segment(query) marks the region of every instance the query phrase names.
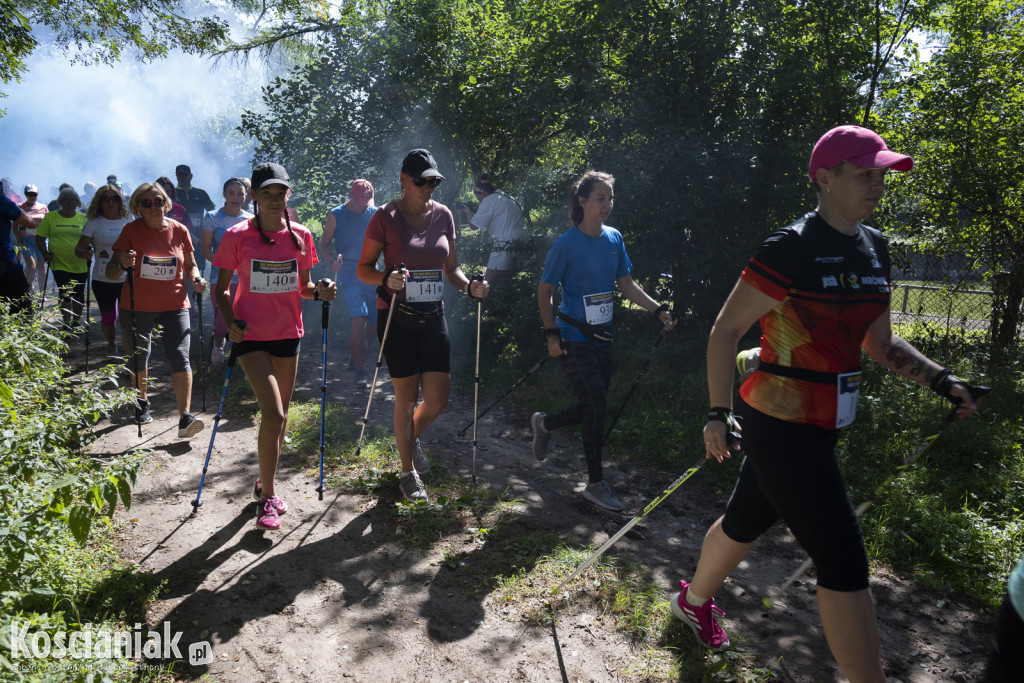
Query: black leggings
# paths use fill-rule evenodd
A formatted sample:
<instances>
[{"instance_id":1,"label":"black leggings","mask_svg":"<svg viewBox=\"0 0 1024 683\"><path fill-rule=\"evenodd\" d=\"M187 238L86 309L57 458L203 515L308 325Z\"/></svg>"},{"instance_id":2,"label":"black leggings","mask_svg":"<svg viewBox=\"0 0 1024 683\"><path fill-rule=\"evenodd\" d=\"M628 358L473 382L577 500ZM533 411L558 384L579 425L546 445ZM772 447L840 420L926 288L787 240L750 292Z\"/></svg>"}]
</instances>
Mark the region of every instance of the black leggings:
<instances>
[{"instance_id":1,"label":"black leggings","mask_svg":"<svg viewBox=\"0 0 1024 683\"><path fill-rule=\"evenodd\" d=\"M1004 599L998 615L995 634L992 639L992 651L987 663L983 683L1012 683L1024 680L1024 623L1007 594Z\"/></svg>"},{"instance_id":2,"label":"black leggings","mask_svg":"<svg viewBox=\"0 0 1024 683\"><path fill-rule=\"evenodd\" d=\"M751 543L781 518L814 561L820 586L831 590L849 592L868 588L868 561L861 530L844 484L834 452L838 431L776 419L759 412L740 400L738 411L742 418L744 459L739 477L726 509L722 527L727 536L740 543Z\"/></svg>"},{"instance_id":3,"label":"black leggings","mask_svg":"<svg viewBox=\"0 0 1024 683\"><path fill-rule=\"evenodd\" d=\"M551 430L582 423L582 438L590 483L596 483L603 480L601 452L607 403L608 388L610 384L612 369L612 350L610 345L602 347L589 342L567 342L565 355L559 359L570 388L578 399L577 403L545 418L544 423L545 428Z\"/></svg>"}]
</instances>

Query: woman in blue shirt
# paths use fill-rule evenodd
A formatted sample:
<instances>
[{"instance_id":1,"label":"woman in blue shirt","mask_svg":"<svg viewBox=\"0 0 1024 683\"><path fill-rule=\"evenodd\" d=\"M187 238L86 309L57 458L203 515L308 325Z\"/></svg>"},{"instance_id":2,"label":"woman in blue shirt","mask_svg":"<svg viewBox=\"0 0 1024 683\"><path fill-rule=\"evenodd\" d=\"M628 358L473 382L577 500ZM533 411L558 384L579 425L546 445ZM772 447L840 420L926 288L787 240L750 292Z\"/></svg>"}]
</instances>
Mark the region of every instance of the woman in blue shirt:
<instances>
[{"instance_id":1,"label":"woman in blue shirt","mask_svg":"<svg viewBox=\"0 0 1024 683\"><path fill-rule=\"evenodd\" d=\"M658 304L629 276L632 269L620 232L603 224L612 210L614 178L609 174L589 170L573 187L569 199L570 218L574 226L554 242L548 252L538 292L538 305L544 326L549 357L559 358L570 388L577 397L578 403L549 416L537 411L532 418L534 454L538 460L545 460L551 430L582 423L582 437L589 478L583 497L603 508L620 512L624 507L608 483L603 479L601 453L608 391L612 367L612 321L615 285L632 302L653 313L668 331L676 325L667 304ZM560 285L562 298L555 315L554 292Z\"/></svg>"}]
</instances>

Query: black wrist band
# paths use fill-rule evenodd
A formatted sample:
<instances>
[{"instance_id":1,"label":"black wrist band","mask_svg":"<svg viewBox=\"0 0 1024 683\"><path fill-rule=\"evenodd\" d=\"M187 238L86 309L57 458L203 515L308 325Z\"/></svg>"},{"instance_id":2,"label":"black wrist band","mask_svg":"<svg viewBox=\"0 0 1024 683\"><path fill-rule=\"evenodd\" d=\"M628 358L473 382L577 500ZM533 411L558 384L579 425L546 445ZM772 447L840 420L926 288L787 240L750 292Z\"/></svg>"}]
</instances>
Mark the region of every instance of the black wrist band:
<instances>
[{"instance_id":1,"label":"black wrist band","mask_svg":"<svg viewBox=\"0 0 1024 683\"><path fill-rule=\"evenodd\" d=\"M943 381L951 374L951 370L948 368L943 368L933 377L930 383L930 388L937 393L939 392L939 388Z\"/></svg>"},{"instance_id":2,"label":"black wrist band","mask_svg":"<svg viewBox=\"0 0 1024 683\"><path fill-rule=\"evenodd\" d=\"M557 328L545 328L544 333L545 340L552 336L556 335L560 337L560 330Z\"/></svg>"},{"instance_id":3,"label":"black wrist band","mask_svg":"<svg viewBox=\"0 0 1024 683\"><path fill-rule=\"evenodd\" d=\"M944 368L931 380L931 387L934 392L940 396L958 405L961 401L958 397L954 397L951 390L954 385L960 383L969 386L966 381L953 375L948 368Z\"/></svg>"},{"instance_id":4,"label":"black wrist band","mask_svg":"<svg viewBox=\"0 0 1024 683\"><path fill-rule=\"evenodd\" d=\"M669 304L663 302L660 306L652 312L654 318L660 320L660 315L661 313L670 309Z\"/></svg>"},{"instance_id":5,"label":"black wrist band","mask_svg":"<svg viewBox=\"0 0 1024 683\"><path fill-rule=\"evenodd\" d=\"M719 421L731 427L730 421L732 417L732 409L725 407L712 407L708 413L708 421Z\"/></svg>"},{"instance_id":6,"label":"black wrist band","mask_svg":"<svg viewBox=\"0 0 1024 683\"><path fill-rule=\"evenodd\" d=\"M313 298L314 301L321 301L320 296L316 285L314 285Z\"/></svg>"},{"instance_id":7,"label":"black wrist band","mask_svg":"<svg viewBox=\"0 0 1024 683\"><path fill-rule=\"evenodd\" d=\"M464 293L467 296L472 299L473 299L477 298L472 295L470 290L472 282L473 281L468 281Z\"/></svg>"}]
</instances>

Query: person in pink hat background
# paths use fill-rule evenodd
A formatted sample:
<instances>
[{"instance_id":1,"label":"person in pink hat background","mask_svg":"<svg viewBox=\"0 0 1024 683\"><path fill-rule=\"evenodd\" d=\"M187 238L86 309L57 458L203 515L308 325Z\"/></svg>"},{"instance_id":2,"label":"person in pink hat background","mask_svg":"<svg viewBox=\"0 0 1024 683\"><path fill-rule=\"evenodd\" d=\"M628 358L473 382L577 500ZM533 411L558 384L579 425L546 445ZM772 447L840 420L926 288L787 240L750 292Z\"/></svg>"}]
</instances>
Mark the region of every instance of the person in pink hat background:
<instances>
[{"instance_id":1,"label":"person in pink hat background","mask_svg":"<svg viewBox=\"0 0 1024 683\"><path fill-rule=\"evenodd\" d=\"M365 387L368 383L365 367L365 358L369 347L376 337L376 288L358 280L356 271L368 224L376 209L374 205L374 189L368 180L358 179L351 183L346 203L332 209L327 216L320 244L320 252L328 259L342 289L344 300L350 316L350 368L354 373L353 383L358 387ZM326 255L333 254L337 255L332 259Z\"/></svg>"},{"instance_id":2,"label":"person in pink hat background","mask_svg":"<svg viewBox=\"0 0 1024 683\"><path fill-rule=\"evenodd\" d=\"M679 581L681 590L670 601L673 613L693 630L704 646L718 651L729 646L729 638L715 617L724 615L712 596L749 552L758 537L781 518L815 563L819 611L828 644L843 673L851 681L886 681L880 659L874 605L868 582L868 559L858 519L849 500L834 452L840 429L853 422L859 392L861 348L885 367L958 403L958 417L966 417L979 407L966 384L892 332L890 325L890 273L888 244L880 232L863 224L883 196L887 171L909 171L913 165L911 157L891 151L875 132L858 126L839 126L822 135L812 151L807 174L818 195L817 209L768 236L751 259L717 317L709 338L707 358L710 409L703 433L707 458L720 462L741 446L733 435L742 432L743 466L725 512L708 530L692 582ZM758 320L762 329L760 365L740 387L740 399L733 405L733 370L739 338Z\"/></svg>"}]
</instances>

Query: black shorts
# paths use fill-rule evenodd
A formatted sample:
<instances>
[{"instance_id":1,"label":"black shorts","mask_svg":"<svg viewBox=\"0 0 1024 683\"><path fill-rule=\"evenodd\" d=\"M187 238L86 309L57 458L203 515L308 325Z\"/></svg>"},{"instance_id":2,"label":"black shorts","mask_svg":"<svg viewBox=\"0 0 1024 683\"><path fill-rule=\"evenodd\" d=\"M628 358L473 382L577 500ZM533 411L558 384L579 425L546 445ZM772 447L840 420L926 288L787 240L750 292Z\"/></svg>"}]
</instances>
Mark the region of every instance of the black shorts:
<instances>
[{"instance_id":1,"label":"black shorts","mask_svg":"<svg viewBox=\"0 0 1024 683\"><path fill-rule=\"evenodd\" d=\"M396 323L393 317L387 340L383 344L383 351L391 378L404 378L427 372L439 372L447 374L451 373L450 342L446 321L443 314L431 329L417 330L406 329ZM382 340L388 316L386 311L378 311L377 322L378 340Z\"/></svg>"},{"instance_id":2,"label":"black shorts","mask_svg":"<svg viewBox=\"0 0 1024 683\"><path fill-rule=\"evenodd\" d=\"M231 352L237 356L241 356L251 352L260 351L267 352L270 356L284 358L294 357L298 355L301 340L298 338L288 338L290 339L272 340L255 340L245 341L235 344L233 343Z\"/></svg>"},{"instance_id":3,"label":"black shorts","mask_svg":"<svg viewBox=\"0 0 1024 683\"><path fill-rule=\"evenodd\" d=\"M742 418L744 459L739 477L727 507L721 527L727 536L740 543L750 543L781 518L814 561L820 586L831 590L850 592L868 588L868 561L861 530L842 478L834 452L839 431L777 419L763 414L740 400L737 411Z\"/></svg>"}]
</instances>

